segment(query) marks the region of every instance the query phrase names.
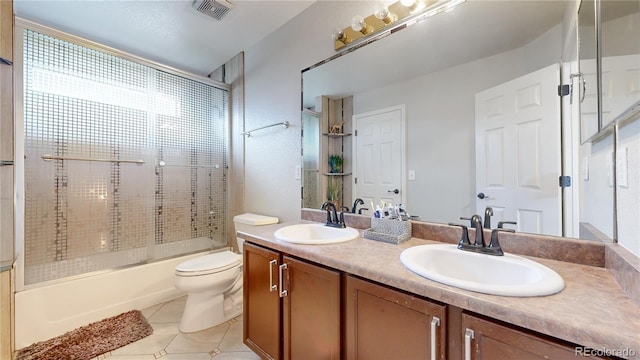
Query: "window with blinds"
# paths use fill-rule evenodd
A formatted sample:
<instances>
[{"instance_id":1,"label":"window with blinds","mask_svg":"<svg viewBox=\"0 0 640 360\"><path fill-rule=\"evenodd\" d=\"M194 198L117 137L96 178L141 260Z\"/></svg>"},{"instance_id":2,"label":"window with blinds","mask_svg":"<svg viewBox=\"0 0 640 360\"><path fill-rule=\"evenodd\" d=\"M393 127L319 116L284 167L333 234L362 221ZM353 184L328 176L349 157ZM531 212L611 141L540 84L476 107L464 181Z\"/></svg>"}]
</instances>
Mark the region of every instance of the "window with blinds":
<instances>
[{"instance_id":1,"label":"window with blinds","mask_svg":"<svg viewBox=\"0 0 640 360\"><path fill-rule=\"evenodd\" d=\"M25 285L184 254L206 249L227 246L225 220L227 212L228 92L212 85L164 72L137 62L59 39L27 29L23 34L24 73L25 218Z\"/></svg>"}]
</instances>

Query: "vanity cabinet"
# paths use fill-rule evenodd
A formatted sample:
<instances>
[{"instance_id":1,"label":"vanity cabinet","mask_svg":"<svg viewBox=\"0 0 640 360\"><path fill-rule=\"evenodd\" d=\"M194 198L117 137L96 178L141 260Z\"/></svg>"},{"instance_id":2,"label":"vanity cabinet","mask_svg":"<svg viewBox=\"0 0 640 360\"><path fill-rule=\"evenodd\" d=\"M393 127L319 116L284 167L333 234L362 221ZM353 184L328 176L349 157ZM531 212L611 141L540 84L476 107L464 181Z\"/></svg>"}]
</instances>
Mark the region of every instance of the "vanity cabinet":
<instances>
[{"instance_id":1,"label":"vanity cabinet","mask_svg":"<svg viewBox=\"0 0 640 360\"><path fill-rule=\"evenodd\" d=\"M280 253L253 245L245 242L243 254L243 313L244 343L263 358L272 359L281 359L282 355L280 340L281 302L277 290L273 292L273 271L277 272L277 265L280 260Z\"/></svg>"},{"instance_id":2,"label":"vanity cabinet","mask_svg":"<svg viewBox=\"0 0 640 360\"><path fill-rule=\"evenodd\" d=\"M340 359L341 352L340 341L340 273L308 262L304 261L249 243L244 244L244 343L264 359Z\"/></svg>"},{"instance_id":3,"label":"vanity cabinet","mask_svg":"<svg viewBox=\"0 0 640 360\"><path fill-rule=\"evenodd\" d=\"M346 321L346 359L435 359L442 360L446 359L446 306L402 292L351 276L346 276L345 323Z\"/></svg>"},{"instance_id":4,"label":"vanity cabinet","mask_svg":"<svg viewBox=\"0 0 640 360\"><path fill-rule=\"evenodd\" d=\"M542 336L526 332L475 316L471 314L462 313L462 329L464 360L514 359L525 360L550 359L576 359L580 355L574 346L558 342ZM598 359L598 357L590 357Z\"/></svg>"},{"instance_id":5,"label":"vanity cabinet","mask_svg":"<svg viewBox=\"0 0 640 360\"><path fill-rule=\"evenodd\" d=\"M586 357L576 345L464 310L458 307L423 297L338 270L325 267L287 254L245 241L244 250L244 343L263 359L362 359L366 360L387 359L488 360L499 359L571 359Z\"/></svg>"}]
</instances>

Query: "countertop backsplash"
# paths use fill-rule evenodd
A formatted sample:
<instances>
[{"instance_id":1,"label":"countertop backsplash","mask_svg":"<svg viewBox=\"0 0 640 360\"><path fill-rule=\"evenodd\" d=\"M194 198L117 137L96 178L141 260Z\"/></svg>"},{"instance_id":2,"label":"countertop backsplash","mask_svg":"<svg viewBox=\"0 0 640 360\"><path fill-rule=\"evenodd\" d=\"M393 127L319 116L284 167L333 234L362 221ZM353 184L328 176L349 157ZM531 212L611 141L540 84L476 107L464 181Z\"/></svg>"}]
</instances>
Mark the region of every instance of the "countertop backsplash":
<instances>
[{"instance_id":1,"label":"countertop backsplash","mask_svg":"<svg viewBox=\"0 0 640 360\"><path fill-rule=\"evenodd\" d=\"M623 290L640 307L640 259L618 244L592 240L586 240L525 233L501 233L500 238L500 244L505 252L578 264L606 268ZM412 237L449 243L459 243L461 233L458 228L444 224L424 222L412 222ZM366 229L371 227L371 217L345 213L345 222L347 226L359 229ZM301 220L320 222L326 221L326 214L325 210L307 209L301 209ZM470 228L468 237L473 238L475 230ZM490 231L485 229L485 238L490 238Z\"/></svg>"}]
</instances>

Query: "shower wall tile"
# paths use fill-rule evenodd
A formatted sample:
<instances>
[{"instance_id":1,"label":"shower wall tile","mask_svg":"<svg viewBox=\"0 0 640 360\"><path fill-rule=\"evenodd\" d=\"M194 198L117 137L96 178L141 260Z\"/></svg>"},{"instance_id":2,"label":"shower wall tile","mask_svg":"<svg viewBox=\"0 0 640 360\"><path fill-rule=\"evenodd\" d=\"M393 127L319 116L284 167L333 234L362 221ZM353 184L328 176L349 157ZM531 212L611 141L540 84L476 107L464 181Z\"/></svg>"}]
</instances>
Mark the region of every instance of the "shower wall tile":
<instances>
[{"instance_id":1,"label":"shower wall tile","mask_svg":"<svg viewBox=\"0 0 640 360\"><path fill-rule=\"evenodd\" d=\"M26 29L23 35L25 40L25 154L25 284L29 284L171 256L222 246L226 243L225 217L227 213L228 92L208 85L154 69ZM43 154L84 159L42 161ZM108 159L145 161L141 165Z\"/></svg>"},{"instance_id":2,"label":"shower wall tile","mask_svg":"<svg viewBox=\"0 0 640 360\"><path fill-rule=\"evenodd\" d=\"M163 170L163 193L162 214L164 226L163 237L163 242L179 241L191 238L191 193L190 189L191 181L190 173L184 171L183 166L166 166Z\"/></svg>"},{"instance_id":3,"label":"shower wall tile","mask_svg":"<svg viewBox=\"0 0 640 360\"><path fill-rule=\"evenodd\" d=\"M66 222L66 236L59 241L65 241L60 248L62 259L76 258L110 250L109 222L110 198L109 185L110 172L109 163L97 163L86 161L65 161L64 165L67 169L67 185L57 189L59 198L66 197L66 205L62 212L62 217Z\"/></svg>"},{"instance_id":4,"label":"shower wall tile","mask_svg":"<svg viewBox=\"0 0 640 360\"><path fill-rule=\"evenodd\" d=\"M155 223L154 206L155 208L155 188L149 184L154 184L156 180L155 173L155 160L149 160L143 166L128 164L127 168L121 174L119 193L120 228L123 241L120 247L122 249L130 249L152 245L154 241ZM145 155L144 159L149 159Z\"/></svg>"},{"instance_id":5,"label":"shower wall tile","mask_svg":"<svg viewBox=\"0 0 640 360\"><path fill-rule=\"evenodd\" d=\"M56 210L56 194L53 190L55 177L54 170L54 162L42 161L41 156L45 154L51 154L53 144L45 141L37 142L27 139L25 149L25 188L29 190L25 194L25 203L27 210L25 214L25 258L32 264L40 264L55 261Z\"/></svg>"}]
</instances>

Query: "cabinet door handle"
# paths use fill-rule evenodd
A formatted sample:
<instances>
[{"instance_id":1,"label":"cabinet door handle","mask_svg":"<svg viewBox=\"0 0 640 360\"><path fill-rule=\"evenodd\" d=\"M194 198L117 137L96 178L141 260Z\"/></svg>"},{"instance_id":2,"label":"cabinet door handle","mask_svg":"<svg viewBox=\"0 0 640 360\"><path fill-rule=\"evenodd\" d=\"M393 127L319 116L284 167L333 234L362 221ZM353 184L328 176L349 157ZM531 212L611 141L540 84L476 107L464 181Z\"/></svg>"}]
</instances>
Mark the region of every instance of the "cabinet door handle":
<instances>
[{"instance_id":1,"label":"cabinet door handle","mask_svg":"<svg viewBox=\"0 0 640 360\"><path fill-rule=\"evenodd\" d=\"M280 291L279 296L282 297L287 296L287 290L283 288L283 274L284 270L288 268L287 264L285 263L279 266L279 285Z\"/></svg>"},{"instance_id":2,"label":"cabinet door handle","mask_svg":"<svg viewBox=\"0 0 640 360\"><path fill-rule=\"evenodd\" d=\"M439 327L440 323L440 319L437 317L433 317L431 323L431 330L430 334L431 340L431 360L436 360L437 358L437 350L436 337L437 327Z\"/></svg>"},{"instance_id":3,"label":"cabinet door handle","mask_svg":"<svg viewBox=\"0 0 640 360\"><path fill-rule=\"evenodd\" d=\"M275 265L277 264L277 260L274 259L269 262L269 277L270 281L269 286L269 292L272 292L277 290L277 285L273 283L273 265Z\"/></svg>"},{"instance_id":4,"label":"cabinet door handle","mask_svg":"<svg viewBox=\"0 0 640 360\"><path fill-rule=\"evenodd\" d=\"M468 328L465 331L465 360L471 360L471 340L474 339L474 331Z\"/></svg>"}]
</instances>

